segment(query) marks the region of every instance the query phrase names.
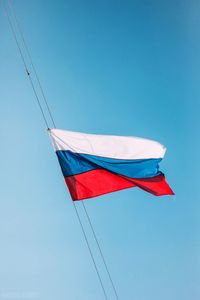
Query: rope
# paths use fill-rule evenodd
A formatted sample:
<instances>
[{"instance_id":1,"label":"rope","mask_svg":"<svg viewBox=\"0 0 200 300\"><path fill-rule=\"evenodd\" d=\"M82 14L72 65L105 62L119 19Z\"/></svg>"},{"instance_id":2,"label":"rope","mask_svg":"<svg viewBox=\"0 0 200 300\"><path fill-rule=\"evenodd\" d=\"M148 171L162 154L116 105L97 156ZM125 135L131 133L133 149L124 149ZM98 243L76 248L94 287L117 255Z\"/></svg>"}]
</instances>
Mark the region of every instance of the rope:
<instances>
[{"instance_id":1,"label":"rope","mask_svg":"<svg viewBox=\"0 0 200 300\"><path fill-rule=\"evenodd\" d=\"M99 281L101 285L105 299L108 300L107 294L106 294L104 286L99 272L93 255L89 242L87 238L87 236L82 223L76 206L74 202L75 201L72 201L77 217L78 220L84 237L89 251L91 257L96 271L97 275L99 279Z\"/></svg>"},{"instance_id":2,"label":"rope","mask_svg":"<svg viewBox=\"0 0 200 300\"><path fill-rule=\"evenodd\" d=\"M95 240L98 248L104 265L106 270L111 284L114 292L115 294L116 299L119 300L119 295L118 297L117 291L112 278L108 267L104 256L98 240L93 226L89 215L85 205L84 202L85 201L81 201L83 208L87 217L87 219L93 234Z\"/></svg>"},{"instance_id":3,"label":"rope","mask_svg":"<svg viewBox=\"0 0 200 300\"><path fill-rule=\"evenodd\" d=\"M52 114L46 97L36 69L28 46L26 42L19 22L12 4L12 0L8 0L8 5L13 17L18 32L21 38L23 45L28 57L35 76L44 101L46 107L50 118L55 129L56 127L55 122ZM33 81L26 62L25 57L23 53L13 24L4 0L2 0L3 7L7 18L15 41L27 75L28 77L39 108L46 126L49 130L49 125L46 117ZM96 272L103 292L105 299L108 300L108 298L104 287L103 282L98 269L85 231L75 203L72 201L75 212L81 228L82 232L90 254ZM110 273L102 251L88 213L84 204L82 200L82 204L90 226L95 240L99 250L101 257L105 267L112 286L117 300L119 300L119 298Z\"/></svg>"},{"instance_id":4,"label":"rope","mask_svg":"<svg viewBox=\"0 0 200 300\"><path fill-rule=\"evenodd\" d=\"M2 0L3 7L7 18L13 35L15 41L21 58L27 75L29 79L30 83L38 105L44 121L47 128L49 128L49 126L43 109L37 93L32 80L30 72L29 72L27 64L24 56L19 43L15 30L10 17L4 0Z\"/></svg>"},{"instance_id":5,"label":"rope","mask_svg":"<svg viewBox=\"0 0 200 300\"><path fill-rule=\"evenodd\" d=\"M30 50L27 44L22 30L18 19L17 17L11 0L8 0L8 4L10 8L12 14L14 18L17 28L22 40L24 47L29 58L30 62L31 65L37 81L43 98L45 104L51 120L53 124L54 128L56 128L55 122L52 114L46 97L39 78L38 73L34 64L33 61L30 51Z\"/></svg>"}]
</instances>

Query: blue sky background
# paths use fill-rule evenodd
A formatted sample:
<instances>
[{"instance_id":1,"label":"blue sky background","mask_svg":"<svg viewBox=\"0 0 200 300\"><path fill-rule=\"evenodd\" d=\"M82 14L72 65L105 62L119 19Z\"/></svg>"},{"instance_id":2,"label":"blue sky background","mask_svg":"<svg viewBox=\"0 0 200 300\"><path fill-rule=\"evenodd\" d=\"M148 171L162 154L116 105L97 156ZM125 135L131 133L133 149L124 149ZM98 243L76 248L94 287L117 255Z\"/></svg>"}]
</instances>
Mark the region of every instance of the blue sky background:
<instances>
[{"instance_id":1,"label":"blue sky background","mask_svg":"<svg viewBox=\"0 0 200 300\"><path fill-rule=\"evenodd\" d=\"M85 201L104 252L120 297L124 300L197 300L200 296L200 277L199 254L200 249L199 226L199 164L200 56L200 3L194 0L186 1L151 1L73 0L57 1L37 0L33 1L13 0L14 5L55 118L58 128L101 134L134 135L157 140L169 148L161 165L168 181L176 193L176 197L155 197L136 188L126 190ZM1 8L0 17L0 137L1 141L0 172L0 299L85 300L102 300L103 296L74 212L69 194L63 180L62 175L25 73L5 16ZM110 299L115 299L82 211L79 206Z\"/></svg>"}]
</instances>

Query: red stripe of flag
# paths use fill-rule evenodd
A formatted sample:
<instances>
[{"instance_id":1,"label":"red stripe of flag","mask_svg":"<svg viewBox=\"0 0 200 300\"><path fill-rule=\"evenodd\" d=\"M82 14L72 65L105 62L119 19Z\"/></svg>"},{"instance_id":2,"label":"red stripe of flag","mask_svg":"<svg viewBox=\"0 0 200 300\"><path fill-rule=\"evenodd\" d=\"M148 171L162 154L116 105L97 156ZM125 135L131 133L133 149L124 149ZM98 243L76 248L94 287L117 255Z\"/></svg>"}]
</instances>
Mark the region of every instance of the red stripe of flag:
<instances>
[{"instance_id":1,"label":"red stripe of flag","mask_svg":"<svg viewBox=\"0 0 200 300\"><path fill-rule=\"evenodd\" d=\"M81 200L98 196L120 190L133 187L138 187L148 192L157 196L166 195L173 195L173 192L167 183L163 174L155 177L140 179L136 179L115 174L103 169L97 169L77 175L65 177L65 181L69 189L71 196L73 200Z\"/></svg>"}]
</instances>

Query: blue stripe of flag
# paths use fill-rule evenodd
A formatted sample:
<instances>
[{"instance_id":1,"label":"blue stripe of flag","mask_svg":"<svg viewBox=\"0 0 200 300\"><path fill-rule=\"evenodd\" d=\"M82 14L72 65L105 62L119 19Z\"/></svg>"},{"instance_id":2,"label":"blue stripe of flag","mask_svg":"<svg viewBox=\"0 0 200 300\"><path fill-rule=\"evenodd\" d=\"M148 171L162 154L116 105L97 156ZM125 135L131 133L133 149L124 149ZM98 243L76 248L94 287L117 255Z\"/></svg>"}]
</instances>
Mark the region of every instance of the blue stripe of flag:
<instances>
[{"instance_id":1,"label":"blue stripe of flag","mask_svg":"<svg viewBox=\"0 0 200 300\"><path fill-rule=\"evenodd\" d=\"M116 159L98 156L86 154L75 153L66 149L65 151L56 151L61 168L64 176L66 177L79 174L93 170L102 168L110 171L114 173L122 175L133 178L147 178L157 176L163 174L159 170L159 163L162 159L161 158L157 159L137 159L133 160L121 159Z\"/></svg>"}]
</instances>

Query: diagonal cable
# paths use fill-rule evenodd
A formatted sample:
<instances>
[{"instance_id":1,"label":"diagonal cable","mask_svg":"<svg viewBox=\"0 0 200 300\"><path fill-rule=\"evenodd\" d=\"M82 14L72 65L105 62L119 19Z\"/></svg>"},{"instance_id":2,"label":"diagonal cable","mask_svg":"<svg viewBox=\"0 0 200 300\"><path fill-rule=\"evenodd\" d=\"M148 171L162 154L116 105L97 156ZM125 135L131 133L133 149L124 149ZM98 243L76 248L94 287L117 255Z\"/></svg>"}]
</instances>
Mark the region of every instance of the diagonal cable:
<instances>
[{"instance_id":1,"label":"diagonal cable","mask_svg":"<svg viewBox=\"0 0 200 300\"><path fill-rule=\"evenodd\" d=\"M77 209L76 205L74 201L72 201L74 209L75 209L75 212L81 228L83 235L89 251L91 258L93 262L94 267L96 271L100 284L104 295L105 299L108 300L108 298L104 287L103 282L101 277L96 263L90 246L87 236L82 223Z\"/></svg>"},{"instance_id":2,"label":"diagonal cable","mask_svg":"<svg viewBox=\"0 0 200 300\"><path fill-rule=\"evenodd\" d=\"M111 284L115 295L116 299L119 300L119 297L115 286L110 272L107 264L103 253L100 245L95 231L89 215L85 205L83 200L82 202L81 200L83 208L85 212L87 219L93 234L95 240L100 254L104 265L109 278Z\"/></svg>"},{"instance_id":3,"label":"diagonal cable","mask_svg":"<svg viewBox=\"0 0 200 300\"><path fill-rule=\"evenodd\" d=\"M32 88L38 105L41 112L42 116L47 128L49 128L49 126L43 109L37 93L33 82L31 76L31 75L28 69L28 65L27 64L23 53L18 40L15 30L10 17L9 14L8 10L5 4L5 2L6 1L2 0L3 7L7 18L15 41L21 58L27 75L28 77Z\"/></svg>"},{"instance_id":4,"label":"diagonal cable","mask_svg":"<svg viewBox=\"0 0 200 300\"><path fill-rule=\"evenodd\" d=\"M45 104L50 118L54 127L55 129L56 127L55 122L50 108L46 97L41 83L39 77L38 73L34 64L33 61L30 51L29 47L26 41L19 21L16 14L11 0L8 0L8 5L13 16L13 18L16 24L16 27L19 33L21 38L28 57L37 81Z\"/></svg>"}]
</instances>

